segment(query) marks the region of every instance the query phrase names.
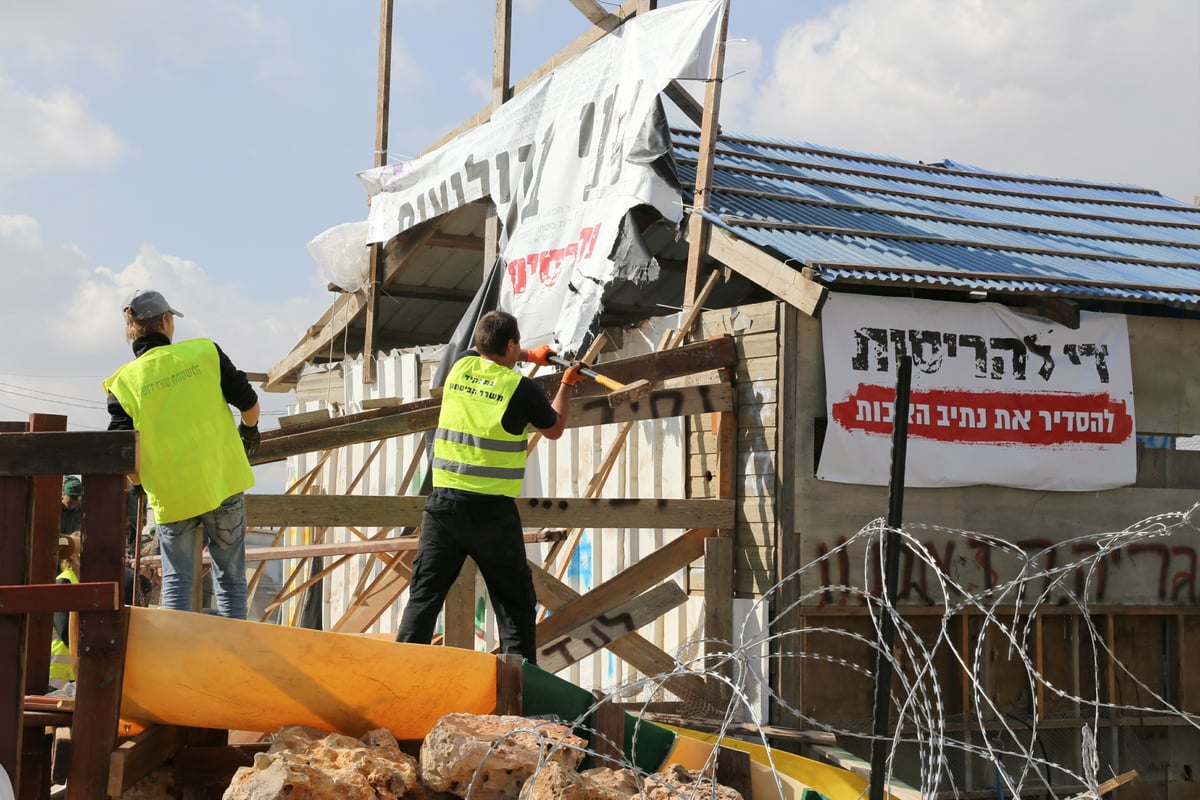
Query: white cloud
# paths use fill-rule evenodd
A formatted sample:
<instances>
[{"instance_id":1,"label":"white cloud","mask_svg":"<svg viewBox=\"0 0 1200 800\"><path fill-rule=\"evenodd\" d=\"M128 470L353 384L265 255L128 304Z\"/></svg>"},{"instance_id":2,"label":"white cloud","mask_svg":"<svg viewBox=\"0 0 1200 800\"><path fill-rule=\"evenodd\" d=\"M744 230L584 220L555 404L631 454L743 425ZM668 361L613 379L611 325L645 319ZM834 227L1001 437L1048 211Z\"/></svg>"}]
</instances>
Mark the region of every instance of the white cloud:
<instances>
[{"instance_id":1,"label":"white cloud","mask_svg":"<svg viewBox=\"0 0 1200 800\"><path fill-rule=\"evenodd\" d=\"M123 146L116 133L107 125L94 119L87 113L83 99L71 91L60 89L54 90L41 97L24 93L0 77L0 178L24 172L45 169L106 166L119 156Z\"/></svg>"},{"instance_id":2,"label":"white cloud","mask_svg":"<svg viewBox=\"0 0 1200 800\"><path fill-rule=\"evenodd\" d=\"M155 288L186 316L177 321L176 338L208 337L214 339L241 370L264 373L272 364L258 362L266 354L286 354L323 310L314 302L299 297L254 297L243 295L236 284L216 282L199 264L144 245L131 262L116 270L97 265L73 246L44 243L36 218L0 215L0 263L5 265L7 291L0 295L0 316L9 331L24 331L26 335L5 337L0 347L0 419L24 420L29 413L66 414L69 430L104 429L108 420L100 381L133 356L125 340L121 306L135 288ZM275 427L274 417L294 401L292 394L259 393L266 430ZM273 479L281 482L282 473L264 472Z\"/></svg>"},{"instance_id":3,"label":"white cloud","mask_svg":"<svg viewBox=\"0 0 1200 800\"><path fill-rule=\"evenodd\" d=\"M1200 124L1200 48L1196 47L1200 5L1192 0L1150 0L1136 4L1118 0L967 0L950 4L936 0L848 0L821 18L799 23L783 33L768 72L751 100L722 115L726 125L760 134L927 161L952 160L998 170L1139 184L1187 201L1200 192L1200 154L1193 137Z\"/></svg>"},{"instance_id":4,"label":"white cloud","mask_svg":"<svg viewBox=\"0 0 1200 800\"><path fill-rule=\"evenodd\" d=\"M255 5L228 0L196 3L185 0L107 0L101 4L87 0L58 0L52 3L8 3L0 13L0 51L5 53L5 63L57 70L81 66L95 66L112 71L120 70L129 60L145 52L173 63L197 63L238 45L256 41L260 47L282 39L282 28Z\"/></svg>"}]
</instances>

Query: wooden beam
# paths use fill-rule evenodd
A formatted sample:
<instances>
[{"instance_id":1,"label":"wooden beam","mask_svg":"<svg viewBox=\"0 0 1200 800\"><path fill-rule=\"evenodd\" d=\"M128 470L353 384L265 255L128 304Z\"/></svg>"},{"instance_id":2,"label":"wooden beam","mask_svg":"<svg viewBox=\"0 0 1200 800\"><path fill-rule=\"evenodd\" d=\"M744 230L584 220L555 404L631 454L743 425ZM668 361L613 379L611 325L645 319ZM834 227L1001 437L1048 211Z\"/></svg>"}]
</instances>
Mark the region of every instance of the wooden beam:
<instances>
[{"instance_id":1,"label":"wooden beam","mask_svg":"<svg viewBox=\"0 0 1200 800\"><path fill-rule=\"evenodd\" d=\"M92 582L72 584L40 584L9 586L0 586L0 614L21 614L50 611L112 611L120 608L119 587L116 582Z\"/></svg>"},{"instance_id":2,"label":"wooden beam","mask_svg":"<svg viewBox=\"0 0 1200 800\"><path fill-rule=\"evenodd\" d=\"M439 232L431 236L428 242L428 246L458 250L483 251L485 245L484 238L465 235L458 235Z\"/></svg>"},{"instance_id":3,"label":"wooden beam","mask_svg":"<svg viewBox=\"0 0 1200 800\"><path fill-rule=\"evenodd\" d=\"M123 743L112 753L109 761L108 784L108 795L114 797L119 796L184 748L186 741L184 729L174 725L153 725Z\"/></svg>"},{"instance_id":4,"label":"wooden beam","mask_svg":"<svg viewBox=\"0 0 1200 800\"><path fill-rule=\"evenodd\" d=\"M57 554L58 533L60 524L62 483L59 474L34 477L33 484L30 541L28 570L26 582L36 584L54 583L59 570ZM29 614L26 624L26 641L33 644L26 652L26 677L25 690L27 694L39 694L46 690L49 672L50 658L49 647L41 644L50 642L53 617L51 612ZM67 417L61 415L31 414L28 426L29 432L66 432Z\"/></svg>"},{"instance_id":5,"label":"wooden beam","mask_svg":"<svg viewBox=\"0 0 1200 800\"><path fill-rule=\"evenodd\" d=\"M703 555L705 540L715 534L715 530L693 529L645 556L615 576L597 586L579 598L554 610L553 614L538 623L538 641L552 641L570 631L583 620L590 618L594 609L609 609L631 600Z\"/></svg>"},{"instance_id":6,"label":"wooden beam","mask_svg":"<svg viewBox=\"0 0 1200 800\"><path fill-rule=\"evenodd\" d=\"M138 471L137 434L132 431L66 432L16 432L0 434L0 476L61 475L80 471L83 464L91 475L124 475Z\"/></svg>"},{"instance_id":7,"label":"wooden beam","mask_svg":"<svg viewBox=\"0 0 1200 800\"><path fill-rule=\"evenodd\" d=\"M374 164L376 168L386 165L388 146L393 9L393 0L380 0L379 49L377 91L376 126ZM376 351L376 333L382 292L382 244L372 243L369 247L369 254L365 333L363 351L368 356L363 362L363 383L370 385L375 384L376 368L374 359L369 356Z\"/></svg>"},{"instance_id":8,"label":"wooden beam","mask_svg":"<svg viewBox=\"0 0 1200 800\"><path fill-rule=\"evenodd\" d=\"M10 654L0 660L0 767L20 786L20 769L23 744L23 690L25 685L26 641L27 618L22 615L0 615L0 652ZM32 482L23 475L9 475L0 470L0 531L5 532L0 538L0 585L18 585L27 582L27 566L24 554L30 545L30 536L28 512L32 501ZM9 437L23 435L25 423L0 422L0 466L20 464L4 457L4 444Z\"/></svg>"},{"instance_id":9,"label":"wooden beam","mask_svg":"<svg viewBox=\"0 0 1200 800\"><path fill-rule=\"evenodd\" d=\"M275 391L291 379L295 371L327 350L366 309L368 304L367 292L361 291L339 295L318 321L308 331L303 339L295 345L290 353L269 369L263 391ZM380 249L383 266L379 279L382 285L387 285L410 264L413 258L437 231L438 220L430 220L405 232Z\"/></svg>"},{"instance_id":10,"label":"wooden beam","mask_svg":"<svg viewBox=\"0 0 1200 800\"><path fill-rule=\"evenodd\" d=\"M586 527L601 528L732 528L735 517L734 499L596 498L550 498L524 497L516 501L524 526L546 528ZM420 524L425 496L272 495L252 493L246 495L247 520L253 527L330 527L334 526L383 527L415 526ZM305 556L345 554L351 544L359 552L392 552L408 549L407 541L415 541L415 537L391 537L390 539L361 541L342 545L308 545L303 548ZM257 549L247 549L247 561ZM532 541L549 541L544 534Z\"/></svg>"},{"instance_id":11,"label":"wooden beam","mask_svg":"<svg viewBox=\"0 0 1200 800\"><path fill-rule=\"evenodd\" d=\"M613 641L632 633L656 620L671 610L687 601L687 593L676 583L669 581L656 586L633 599L610 610L595 608L590 619L586 619L566 634L538 644L538 667L555 674L599 650Z\"/></svg>"},{"instance_id":12,"label":"wooden beam","mask_svg":"<svg viewBox=\"0 0 1200 800\"><path fill-rule=\"evenodd\" d=\"M689 242L688 262L682 308L686 310L695 305L699 288L699 278L702 261L707 254L710 226L701 213L709 208L716 146L718 136L717 119L719 114L725 49L725 40L727 36L729 8L726 3L719 24L708 79L699 140L699 150L694 191L693 208L689 220L688 238Z\"/></svg>"},{"instance_id":13,"label":"wooden beam","mask_svg":"<svg viewBox=\"0 0 1200 800\"><path fill-rule=\"evenodd\" d=\"M512 87L512 94L517 94L557 68L567 61L617 28L628 18L634 16L637 12L639 0L627 0L618 10L577 38ZM491 118L493 111L489 102L489 107L484 108L452 130L424 151L422 155L433 152L464 132L473 129Z\"/></svg>"},{"instance_id":14,"label":"wooden beam","mask_svg":"<svg viewBox=\"0 0 1200 800\"><path fill-rule=\"evenodd\" d=\"M511 0L496 0L496 13L494 29L493 68L493 76L490 112L494 114L511 96L511 37L512 17ZM499 244L501 227L495 204L489 203L485 219L481 271L481 282L486 281L489 272L499 257Z\"/></svg>"},{"instance_id":15,"label":"wooden beam","mask_svg":"<svg viewBox=\"0 0 1200 800\"><path fill-rule=\"evenodd\" d=\"M116 747L127 633L127 613L123 611L86 611L79 613L79 645L76 693L77 713L73 722L73 747L68 781L72 798L106 798L107 774L111 756ZM83 479L87 508L82 524L80 577L89 581L112 581L120 585L124 578L125 520L125 476L121 475L95 475L85 473Z\"/></svg>"},{"instance_id":16,"label":"wooden beam","mask_svg":"<svg viewBox=\"0 0 1200 800\"><path fill-rule=\"evenodd\" d=\"M638 634L634 633L613 641L606 648L647 676L670 675L662 681L663 685L678 696L688 699L703 701L705 688L703 679L696 675L673 674L676 668L675 658ZM580 595L553 575L534 563L530 563L539 602L546 607L557 610L577 601Z\"/></svg>"},{"instance_id":17,"label":"wooden beam","mask_svg":"<svg viewBox=\"0 0 1200 800\"><path fill-rule=\"evenodd\" d=\"M259 449L251 460L252 464L271 463L294 455L430 430L436 427L440 407L436 400L423 400L414 403L379 409L330 421L314 429L307 426L278 431L278 435L264 435ZM573 399L568 426L572 428L639 420L660 419L729 410L732 402L732 388L727 384L709 384L655 391L643 399L612 408L604 397L581 397Z\"/></svg>"},{"instance_id":18,"label":"wooden beam","mask_svg":"<svg viewBox=\"0 0 1200 800\"><path fill-rule=\"evenodd\" d=\"M570 0L570 2L594 24L600 25L606 22L610 15L606 9L594 0Z\"/></svg>"},{"instance_id":19,"label":"wooden beam","mask_svg":"<svg viewBox=\"0 0 1200 800\"><path fill-rule=\"evenodd\" d=\"M780 299L812 317L817 317L828 292L826 288L804 276L799 270L780 261L754 245L735 237L721 228L712 232L709 239L707 250L709 256L770 292Z\"/></svg>"}]
</instances>

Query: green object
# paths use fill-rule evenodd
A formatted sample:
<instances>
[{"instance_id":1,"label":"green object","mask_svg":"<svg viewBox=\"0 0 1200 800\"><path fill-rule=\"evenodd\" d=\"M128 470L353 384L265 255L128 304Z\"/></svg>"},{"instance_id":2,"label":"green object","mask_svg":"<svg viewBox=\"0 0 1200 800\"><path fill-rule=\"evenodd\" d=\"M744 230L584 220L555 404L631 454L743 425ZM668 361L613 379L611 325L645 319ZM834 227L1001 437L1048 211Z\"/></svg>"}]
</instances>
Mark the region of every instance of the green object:
<instances>
[{"instance_id":1,"label":"green object","mask_svg":"<svg viewBox=\"0 0 1200 800\"><path fill-rule=\"evenodd\" d=\"M78 476L72 475L64 476L62 493L71 498L80 498L83 494L83 488L81 480Z\"/></svg>"},{"instance_id":2,"label":"green object","mask_svg":"<svg viewBox=\"0 0 1200 800\"><path fill-rule=\"evenodd\" d=\"M533 717L553 716L564 722L575 725L584 738L589 738L596 727L593 716L589 711L597 701L592 693L524 661L522 680L522 716ZM675 733L661 726L626 713L623 748L625 759L639 769L652 774L664 767L675 740Z\"/></svg>"}]
</instances>

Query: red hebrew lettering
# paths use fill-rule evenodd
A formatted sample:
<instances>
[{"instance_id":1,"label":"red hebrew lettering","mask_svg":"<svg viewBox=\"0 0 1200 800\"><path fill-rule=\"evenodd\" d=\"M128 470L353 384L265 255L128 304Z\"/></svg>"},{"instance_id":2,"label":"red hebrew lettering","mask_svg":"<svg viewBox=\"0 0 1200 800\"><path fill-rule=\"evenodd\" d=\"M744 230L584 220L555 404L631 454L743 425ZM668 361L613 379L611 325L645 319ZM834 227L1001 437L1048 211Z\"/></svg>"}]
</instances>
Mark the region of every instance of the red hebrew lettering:
<instances>
[{"instance_id":1,"label":"red hebrew lettering","mask_svg":"<svg viewBox=\"0 0 1200 800\"><path fill-rule=\"evenodd\" d=\"M513 294L523 294L526 288L526 258L520 258L508 263L507 268L508 273L513 289Z\"/></svg>"},{"instance_id":2,"label":"red hebrew lettering","mask_svg":"<svg viewBox=\"0 0 1200 800\"><path fill-rule=\"evenodd\" d=\"M1112 445L1127 442L1133 434L1133 419L1124 400L1116 400L1104 393L1087 394L994 392L955 390L914 391L910 398L908 436L945 442L980 443L1015 446L1052 447L1073 444ZM833 406L832 415L835 422L846 430L884 436L891 436L895 392L894 387L860 384L855 392Z\"/></svg>"},{"instance_id":3,"label":"red hebrew lettering","mask_svg":"<svg viewBox=\"0 0 1200 800\"><path fill-rule=\"evenodd\" d=\"M1186 557L1191 561L1188 569L1177 572L1172 576L1172 587L1171 600L1177 600L1181 590L1186 587L1188 591L1187 599L1193 604L1197 602L1196 586L1197 554L1195 548L1188 546L1174 546L1170 549L1173 555Z\"/></svg>"},{"instance_id":4,"label":"red hebrew lettering","mask_svg":"<svg viewBox=\"0 0 1200 800\"><path fill-rule=\"evenodd\" d=\"M1131 556L1136 556L1142 553L1157 553L1160 559L1160 564L1158 590L1158 596L1160 600L1167 600L1167 591L1166 587L1169 565L1171 557L1169 547L1161 543L1137 543L1129 546L1128 550Z\"/></svg>"},{"instance_id":5,"label":"red hebrew lettering","mask_svg":"<svg viewBox=\"0 0 1200 800\"><path fill-rule=\"evenodd\" d=\"M565 251L562 247L557 249L543 251L540 255L540 263L539 276L543 285L549 287L554 285L561 273Z\"/></svg>"}]
</instances>

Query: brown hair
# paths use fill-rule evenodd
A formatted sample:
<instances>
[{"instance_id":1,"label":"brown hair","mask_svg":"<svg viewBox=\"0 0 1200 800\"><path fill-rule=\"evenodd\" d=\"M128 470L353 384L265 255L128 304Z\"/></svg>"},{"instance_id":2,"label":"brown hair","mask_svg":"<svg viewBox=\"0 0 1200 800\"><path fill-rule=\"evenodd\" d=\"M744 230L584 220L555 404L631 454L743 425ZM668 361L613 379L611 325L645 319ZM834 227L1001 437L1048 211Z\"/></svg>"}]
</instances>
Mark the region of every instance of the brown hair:
<instances>
[{"instance_id":1,"label":"brown hair","mask_svg":"<svg viewBox=\"0 0 1200 800\"><path fill-rule=\"evenodd\" d=\"M487 313L481 318L477 324L474 335L474 341L475 347L481 354L493 356L505 356L509 340L520 342L520 335L518 321L514 316L506 312L495 310Z\"/></svg>"},{"instance_id":2,"label":"brown hair","mask_svg":"<svg viewBox=\"0 0 1200 800\"><path fill-rule=\"evenodd\" d=\"M125 318L125 335L127 342L131 343L141 337L155 332L166 333L167 319L169 312L147 319L138 320L131 309L126 308L124 312Z\"/></svg>"}]
</instances>

